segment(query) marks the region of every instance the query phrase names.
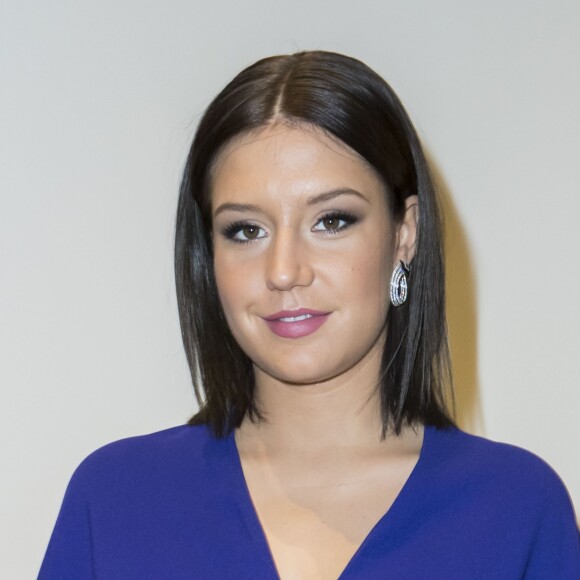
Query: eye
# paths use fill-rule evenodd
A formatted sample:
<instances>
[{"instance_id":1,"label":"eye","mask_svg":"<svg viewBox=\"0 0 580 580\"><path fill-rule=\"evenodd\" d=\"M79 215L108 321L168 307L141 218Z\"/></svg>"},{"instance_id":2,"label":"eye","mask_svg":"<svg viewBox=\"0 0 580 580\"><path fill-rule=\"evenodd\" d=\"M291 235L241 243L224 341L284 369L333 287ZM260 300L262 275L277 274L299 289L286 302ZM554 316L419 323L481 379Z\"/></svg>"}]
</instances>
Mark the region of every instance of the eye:
<instances>
[{"instance_id":1,"label":"eye","mask_svg":"<svg viewBox=\"0 0 580 580\"><path fill-rule=\"evenodd\" d=\"M222 231L222 235L228 239L238 243L244 243L249 242L263 238L267 235L264 229L254 224L243 222L235 222L225 227Z\"/></svg>"},{"instance_id":2,"label":"eye","mask_svg":"<svg viewBox=\"0 0 580 580\"><path fill-rule=\"evenodd\" d=\"M333 211L321 217L312 229L314 231L322 232L332 234L340 232L352 225L359 220L355 216L348 212L342 211Z\"/></svg>"}]
</instances>

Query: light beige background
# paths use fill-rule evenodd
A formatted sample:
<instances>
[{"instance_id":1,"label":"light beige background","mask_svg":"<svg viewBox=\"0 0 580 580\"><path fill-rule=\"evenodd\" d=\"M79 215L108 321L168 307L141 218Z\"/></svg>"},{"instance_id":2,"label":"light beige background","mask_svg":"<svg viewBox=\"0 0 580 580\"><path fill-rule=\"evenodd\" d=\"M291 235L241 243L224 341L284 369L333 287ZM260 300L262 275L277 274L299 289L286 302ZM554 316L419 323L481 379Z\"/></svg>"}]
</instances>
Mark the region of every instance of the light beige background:
<instances>
[{"instance_id":1,"label":"light beige background","mask_svg":"<svg viewBox=\"0 0 580 580\"><path fill-rule=\"evenodd\" d=\"M578 457L580 278L577 255L580 245L579 155L580 151L580 4L576 0L408 1L257 1L41 1L4 0L0 5L0 445L0 578L32 578L36 574L70 474L85 455L106 442L183 423L195 408L178 329L172 268L173 225L180 171L199 115L218 90L242 67L263 56L309 48L333 49L361 58L383 75L401 96L424 139L445 193L449 233L450 312L461 426L471 431L528 448L546 459L561 475L578 507L580 503L580 468Z\"/></svg>"}]
</instances>

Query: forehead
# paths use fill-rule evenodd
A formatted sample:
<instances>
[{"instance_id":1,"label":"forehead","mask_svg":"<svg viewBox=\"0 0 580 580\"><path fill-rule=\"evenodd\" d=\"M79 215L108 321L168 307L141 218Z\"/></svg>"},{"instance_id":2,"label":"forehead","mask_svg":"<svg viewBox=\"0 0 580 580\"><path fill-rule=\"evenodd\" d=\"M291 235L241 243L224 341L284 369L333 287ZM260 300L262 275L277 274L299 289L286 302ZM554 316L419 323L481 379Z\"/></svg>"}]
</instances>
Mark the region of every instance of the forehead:
<instances>
[{"instance_id":1,"label":"forehead","mask_svg":"<svg viewBox=\"0 0 580 580\"><path fill-rule=\"evenodd\" d=\"M379 191L384 198L384 186L376 172L362 157L341 141L318 128L305 125L296 126L279 123L261 128L234 138L218 154L211 171L211 201L213 207L225 197L267 194L284 195L315 194L329 188L350 187L354 189L364 189L362 193Z\"/></svg>"}]
</instances>

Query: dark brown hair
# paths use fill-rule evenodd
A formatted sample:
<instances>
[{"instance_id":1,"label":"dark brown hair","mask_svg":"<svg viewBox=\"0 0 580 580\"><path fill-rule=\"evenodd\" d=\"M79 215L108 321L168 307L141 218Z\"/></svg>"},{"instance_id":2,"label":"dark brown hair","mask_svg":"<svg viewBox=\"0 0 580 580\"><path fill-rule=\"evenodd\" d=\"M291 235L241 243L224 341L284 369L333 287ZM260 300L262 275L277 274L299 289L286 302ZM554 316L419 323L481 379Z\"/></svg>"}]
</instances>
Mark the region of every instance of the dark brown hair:
<instances>
[{"instance_id":1,"label":"dark brown hair","mask_svg":"<svg viewBox=\"0 0 580 580\"><path fill-rule=\"evenodd\" d=\"M210 203L211 169L218 153L231 139L275 121L315 126L351 147L375 169L385 185L395 220L402 217L407 196L419 195L419 211L416 250L409 279L409 297L403 306L389 309L387 321L388 329L379 381L384 436L390 429L398 434L404 425L422 423L443 427L453 424L445 396L451 384L445 313L444 274L440 214L432 180L422 148L411 121L395 93L382 78L362 62L338 53L311 51L263 59L242 71L223 89L206 110L198 126L183 174L177 213L175 253L175 273L182 336L200 409L189 424L208 424L217 436L225 436L248 415L253 420L263 419L254 399L254 377L252 363L238 345L229 330L217 291L213 268Z\"/></svg>"}]
</instances>

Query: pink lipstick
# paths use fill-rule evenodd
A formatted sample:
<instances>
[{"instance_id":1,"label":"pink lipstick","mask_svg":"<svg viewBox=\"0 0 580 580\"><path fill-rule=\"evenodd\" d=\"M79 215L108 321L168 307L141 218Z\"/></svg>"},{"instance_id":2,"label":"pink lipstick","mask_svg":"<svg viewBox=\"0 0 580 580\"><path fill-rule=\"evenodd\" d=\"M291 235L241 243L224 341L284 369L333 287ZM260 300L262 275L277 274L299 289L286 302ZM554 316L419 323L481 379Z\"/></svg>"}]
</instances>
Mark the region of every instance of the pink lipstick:
<instances>
[{"instance_id":1,"label":"pink lipstick","mask_svg":"<svg viewBox=\"0 0 580 580\"><path fill-rule=\"evenodd\" d=\"M270 330L277 335L284 338L300 338L312 334L325 323L330 313L306 309L299 309L290 311L281 311L266 317L264 319Z\"/></svg>"}]
</instances>

